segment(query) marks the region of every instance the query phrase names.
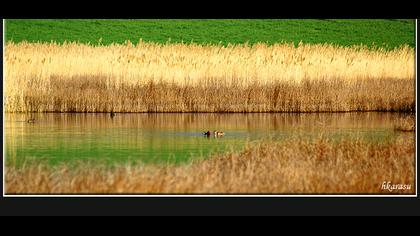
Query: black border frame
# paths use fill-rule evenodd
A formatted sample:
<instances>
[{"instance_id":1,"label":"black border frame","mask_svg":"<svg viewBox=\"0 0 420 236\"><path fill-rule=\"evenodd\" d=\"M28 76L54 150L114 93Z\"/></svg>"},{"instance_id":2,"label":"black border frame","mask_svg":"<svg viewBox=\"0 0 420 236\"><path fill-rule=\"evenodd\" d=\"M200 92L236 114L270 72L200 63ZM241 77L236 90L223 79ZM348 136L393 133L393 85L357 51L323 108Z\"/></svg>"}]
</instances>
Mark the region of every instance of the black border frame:
<instances>
[{"instance_id":1,"label":"black border frame","mask_svg":"<svg viewBox=\"0 0 420 236\"><path fill-rule=\"evenodd\" d=\"M419 197L290 197L273 197L269 196L259 197L249 197L221 196L205 197L197 196L181 197L174 195L170 197L104 197L29 197L25 196L0 198L0 215L420 215ZM290 2L289 5L281 2L276 4L260 2L253 4L247 2L227 3L212 2L211 4L192 2L158 2L155 7L140 1L136 7L127 2L121 6L117 4L110 4L108 9L102 10L105 4L100 2L88 5L84 2L75 2L65 6L67 12L63 12L57 9L53 9L49 6L64 7L56 2L47 2L43 4L39 2L18 2L14 8L2 7L2 18L65 18L211 18L373 18L418 18L414 11L415 7L410 7L414 2L398 3L355 1L349 3L329 2ZM26 5L27 14L22 17L22 5ZM5 10L16 10L17 14L10 13L3 14ZM3 113L0 119L3 125ZM162 6L169 7L162 10ZM331 5L337 9L330 9ZM384 11L382 7L389 7ZM0 170L3 174L3 165ZM3 146L3 135L1 139ZM117 14L126 14L122 16Z\"/></svg>"},{"instance_id":2,"label":"black border frame","mask_svg":"<svg viewBox=\"0 0 420 236\"><path fill-rule=\"evenodd\" d=\"M400 199L391 198L272 198L175 198L94 198L87 198L83 199L79 198L46 198L39 198L1 199L0 215L117 215L261 215L303 215L320 216L343 215L371 215L375 216L396 215L419 215L419 199L398 198Z\"/></svg>"}]
</instances>

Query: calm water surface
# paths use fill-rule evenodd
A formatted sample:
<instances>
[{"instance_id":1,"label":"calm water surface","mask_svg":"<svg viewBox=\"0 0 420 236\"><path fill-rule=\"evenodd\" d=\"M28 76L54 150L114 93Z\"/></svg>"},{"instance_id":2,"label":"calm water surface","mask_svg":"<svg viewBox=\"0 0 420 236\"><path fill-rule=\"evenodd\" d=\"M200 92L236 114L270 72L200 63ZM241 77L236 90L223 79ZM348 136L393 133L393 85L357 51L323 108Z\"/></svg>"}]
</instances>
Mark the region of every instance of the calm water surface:
<instances>
[{"instance_id":1,"label":"calm water surface","mask_svg":"<svg viewBox=\"0 0 420 236\"><path fill-rule=\"evenodd\" d=\"M329 113L307 114L213 114L117 114L114 118L110 118L109 114L55 113L45 114L5 114L5 154L7 163L18 164L26 160L46 160L50 163L57 163L84 160L95 162L117 163L130 161L157 162L177 162L181 163L192 158L202 158L211 154L224 152L228 150L240 150L248 142L256 142L262 139L282 140L297 137L317 138L320 134L336 139L344 138L361 137L372 142L379 142L391 139L402 135L406 138L414 138L414 133L401 133L393 131L393 126L398 119L405 115L397 113ZM217 138L213 137L207 138L201 134L208 130L221 130L227 134L223 137ZM25 122L30 118L35 118L35 123Z\"/></svg>"}]
</instances>

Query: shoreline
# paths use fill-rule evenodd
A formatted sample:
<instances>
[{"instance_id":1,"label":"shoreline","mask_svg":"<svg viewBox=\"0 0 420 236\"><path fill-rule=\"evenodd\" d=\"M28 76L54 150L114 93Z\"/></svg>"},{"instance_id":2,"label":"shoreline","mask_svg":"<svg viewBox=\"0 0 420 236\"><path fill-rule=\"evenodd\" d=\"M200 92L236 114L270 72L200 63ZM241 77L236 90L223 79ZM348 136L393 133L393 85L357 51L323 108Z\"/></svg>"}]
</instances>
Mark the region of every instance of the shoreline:
<instances>
[{"instance_id":1,"label":"shoreline","mask_svg":"<svg viewBox=\"0 0 420 236\"><path fill-rule=\"evenodd\" d=\"M201 160L192 160L187 164L179 166L170 165L125 164L110 168L105 166L85 165L74 168L66 164L53 167L43 164L31 164L18 168L11 166L6 166L6 194L34 194L38 193L59 194L74 193L97 194L129 193L144 194L177 194L220 193L231 194L235 193L284 194L290 193L299 194L323 194L327 193L342 194L406 194L415 192L415 145L414 140L409 141L402 139L398 139L378 144L370 143L359 139L351 140L343 139L337 143L327 138L319 138L312 141L307 141L298 139L279 142L264 141L254 145L249 145L240 151L217 155ZM408 191L392 193L380 188L384 181L393 183L408 184L413 187Z\"/></svg>"}]
</instances>

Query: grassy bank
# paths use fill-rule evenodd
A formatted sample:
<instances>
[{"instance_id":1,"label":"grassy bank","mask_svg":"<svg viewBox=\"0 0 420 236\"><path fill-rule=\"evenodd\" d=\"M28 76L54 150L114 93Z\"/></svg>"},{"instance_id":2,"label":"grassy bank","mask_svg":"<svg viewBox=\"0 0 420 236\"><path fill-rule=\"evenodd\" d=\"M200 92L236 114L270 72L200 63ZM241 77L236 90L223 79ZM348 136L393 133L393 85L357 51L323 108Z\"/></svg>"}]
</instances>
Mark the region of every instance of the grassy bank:
<instances>
[{"instance_id":1,"label":"grassy bank","mask_svg":"<svg viewBox=\"0 0 420 236\"><path fill-rule=\"evenodd\" d=\"M383 143L368 143L358 139L334 141L321 137L314 141L306 141L298 139L281 142L274 142L266 141L254 146L248 146L243 152L225 154L179 166L126 165L113 168L97 166L82 165L77 168L71 168L65 165L57 166L38 164L27 165L19 168L7 165L5 180L7 194L36 193L98 193L102 194L119 193L136 193L153 194L176 193L259 193L302 194L306 193L357 194L365 193L374 194L400 194L415 193L415 150L414 139L397 139ZM411 190L395 190L391 192L381 187L384 182L390 182L394 184L411 184Z\"/></svg>"},{"instance_id":2,"label":"grassy bank","mask_svg":"<svg viewBox=\"0 0 420 236\"><path fill-rule=\"evenodd\" d=\"M95 20L16 20L6 20L6 40L16 42L26 41L33 42L52 42L77 41L82 43L101 44L122 43L127 40L137 43L141 37L146 42L166 43L169 39L172 43L183 42L190 43L191 41L201 44L213 43L226 45L230 43L235 44L248 42L252 44L259 42L270 44L282 42L296 43L301 42L314 44L321 43L329 43L343 46L358 45L363 44L369 46L374 45L389 48L393 48L406 44L414 48L415 40L415 25L414 20L398 20L346 19L317 20L309 19L254 19L250 20L242 19L231 20L227 19L193 20L118 20L111 19Z\"/></svg>"},{"instance_id":3,"label":"grassy bank","mask_svg":"<svg viewBox=\"0 0 420 236\"><path fill-rule=\"evenodd\" d=\"M361 111L415 111L414 86L414 50L406 46L391 51L379 50L372 51L364 47L336 47L329 45L311 45L301 44L297 48L290 44L277 44L269 46L264 44L228 46L171 44L165 45L149 43L101 46L96 47L80 44L59 44L7 43L5 53L6 78L5 89L5 112L12 112L214 112L278 112Z\"/></svg>"}]
</instances>

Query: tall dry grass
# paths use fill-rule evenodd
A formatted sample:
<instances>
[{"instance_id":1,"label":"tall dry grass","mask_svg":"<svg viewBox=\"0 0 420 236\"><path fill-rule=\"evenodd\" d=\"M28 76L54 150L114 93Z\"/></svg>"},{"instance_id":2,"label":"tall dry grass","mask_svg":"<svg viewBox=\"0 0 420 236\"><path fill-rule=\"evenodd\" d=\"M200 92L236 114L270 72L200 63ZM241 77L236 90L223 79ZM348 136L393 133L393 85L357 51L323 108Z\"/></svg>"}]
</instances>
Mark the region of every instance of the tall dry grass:
<instances>
[{"instance_id":1,"label":"tall dry grass","mask_svg":"<svg viewBox=\"0 0 420 236\"><path fill-rule=\"evenodd\" d=\"M296 48L291 44L277 44L270 46L263 44L229 46L225 47L214 45L157 44L141 42L135 46L128 42L124 45L94 46L72 43L66 43L62 45L34 43L7 43L5 50L5 112L43 112L47 111L70 112L104 112L112 110L118 112L306 112L329 111L365 111L369 110L392 111L411 111L415 110L414 83L415 73L414 48L404 47L389 51L381 49L371 50L364 47L337 47L329 45L300 45Z\"/></svg>"},{"instance_id":2,"label":"tall dry grass","mask_svg":"<svg viewBox=\"0 0 420 236\"><path fill-rule=\"evenodd\" d=\"M37 194L41 193L70 194L80 193L111 194L125 193L140 194L196 194L200 193L221 194L243 193L312 194L402 194L415 193L415 150L414 139L403 139L399 138L383 143L370 143L357 139L344 139L340 141L329 140L322 137L314 141L306 141L301 139L285 141L281 143L266 141L255 146L249 145L243 152L226 154L202 160L198 160L186 165L179 166L169 165L164 166L140 165L131 165L112 167L81 165L77 168L64 165L54 167L42 164L30 164L22 167L6 166L5 180L6 194ZM390 191L382 188L383 183L411 185L411 189Z\"/></svg>"}]
</instances>

